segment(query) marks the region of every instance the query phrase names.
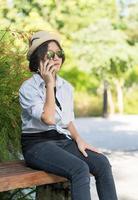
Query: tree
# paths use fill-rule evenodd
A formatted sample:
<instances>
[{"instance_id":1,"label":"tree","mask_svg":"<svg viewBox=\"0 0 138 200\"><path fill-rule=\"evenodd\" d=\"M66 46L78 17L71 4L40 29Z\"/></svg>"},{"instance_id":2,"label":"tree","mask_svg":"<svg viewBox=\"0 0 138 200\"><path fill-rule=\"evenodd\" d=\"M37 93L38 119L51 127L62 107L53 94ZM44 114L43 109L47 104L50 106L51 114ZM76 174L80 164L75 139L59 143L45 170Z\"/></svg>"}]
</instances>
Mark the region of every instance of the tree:
<instances>
[{"instance_id":1,"label":"tree","mask_svg":"<svg viewBox=\"0 0 138 200\"><path fill-rule=\"evenodd\" d=\"M114 27L109 20L103 19L96 23L73 34L72 35L73 40L76 45L73 46L74 53L79 62L78 64L81 69L90 73L95 73L102 81L107 80L111 85L111 82L115 84L116 89L117 93L118 107L119 112L122 113L123 111L123 99L122 88L124 84L123 80L126 72L137 63L137 46L132 46L127 42L128 36L122 31L114 28ZM78 50L81 49L81 51Z\"/></svg>"}]
</instances>

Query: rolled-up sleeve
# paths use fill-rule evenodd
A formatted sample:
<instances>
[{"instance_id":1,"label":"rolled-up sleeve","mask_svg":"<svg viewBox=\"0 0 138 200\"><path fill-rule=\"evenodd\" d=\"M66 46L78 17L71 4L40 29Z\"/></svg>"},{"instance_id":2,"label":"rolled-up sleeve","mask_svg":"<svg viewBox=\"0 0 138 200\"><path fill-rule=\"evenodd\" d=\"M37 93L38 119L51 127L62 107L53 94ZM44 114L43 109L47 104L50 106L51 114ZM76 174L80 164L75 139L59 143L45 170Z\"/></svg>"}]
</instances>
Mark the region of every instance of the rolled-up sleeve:
<instances>
[{"instance_id":1,"label":"rolled-up sleeve","mask_svg":"<svg viewBox=\"0 0 138 200\"><path fill-rule=\"evenodd\" d=\"M26 87L21 87L19 90L19 101L22 108L24 110L32 117L36 119L41 121L41 116L44 111L43 109L44 107L44 103L38 92L34 87L28 86Z\"/></svg>"}]
</instances>

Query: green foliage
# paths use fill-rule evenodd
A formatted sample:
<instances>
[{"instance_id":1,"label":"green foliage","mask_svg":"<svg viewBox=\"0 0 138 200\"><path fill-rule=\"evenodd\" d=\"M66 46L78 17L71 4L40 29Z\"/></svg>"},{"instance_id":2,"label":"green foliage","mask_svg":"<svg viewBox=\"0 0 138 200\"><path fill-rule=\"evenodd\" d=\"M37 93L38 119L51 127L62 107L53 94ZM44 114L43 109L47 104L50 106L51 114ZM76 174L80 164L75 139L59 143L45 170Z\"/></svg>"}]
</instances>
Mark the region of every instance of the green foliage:
<instances>
[{"instance_id":1,"label":"green foliage","mask_svg":"<svg viewBox=\"0 0 138 200\"><path fill-rule=\"evenodd\" d=\"M126 76L125 87L127 88L131 88L132 87L133 89L133 85L137 85L138 83L138 66L134 67L130 72L129 70L129 74L128 72Z\"/></svg>"},{"instance_id":2,"label":"green foliage","mask_svg":"<svg viewBox=\"0 0 138 200\"><path fill-rule=\"evenodd\" d=\"M18 92L19 86L21 83L23 79L23 70L22 66L24 66L24 62L22 58L24 50L20 49L19 42L21 42L21 39L15 38L14 37L11 33L7 32L0 32L1 47L0 52L0 100L1 104L0 109L0 147L1 145L0 152L0 159L3 160L8 160L19 157L20 145L20 131L21 133L20 126L21 128L20 119L20 109L18 101ZM24 46L22 43L22 47Z\"/></svg>"},{"instance_id":3,"label":"green foliage","mask_svg":"<svg viewBox=\"0 0 138 200\"><path fill-rule=\"evenodd\" d=\"M88 93L83 91L84 92L76 91L75 94L75 115L76 117L80 117L97 116L101 116L102 114L102 97L101 95L97 95L89 94Z\"/></svg>"},{"instance_id":4,"label":"green foliage","mask_svg":"<svg viewBox=\"0 0 138 200\"><path fill-rule=\"evenodd\" d=\"M86 91L92 93L90 92L96 93L97 87L99 86L99 82L96 77L92 74L87 73L83 71L76 67L72 68L69 69L71 70L65 70L61 71L61 73L60 74L74 86L77 91Z\"/></svg>"},{"instance_id":5,"label":"green foliage","mask_svg":"<svg viewBox=\"0 0 138 200\"><path fill-rule=\"evenodd\" d=\"M63 33L70 35L70 33L78 30L86 26L100 18L108 16L112 19L114 19L117 13L114 0L107 0L103 1L99 0L87 0L87 5L85 0L76 0L78 1L70 0L60 0L54 1L56 0L43 1L33 0L29 1L23 0L21 4L19 0L14 0L12 4L4 1L6 0L2 0L1 11L1 16L5 18L3 19L6 25L11 22L13 27L17 28L16 22L20 27L22 26L26 30L32 30L32 24L35 29L42 26L47 23L48 27L45 28L53 27ZM34 22L35 19L35 24Z\"/></svg>"},{"instance_id":6,"label":"green foliage","mask_svg":"<svg viewBox=\"0 0 138 200\"><path fill-rule=\"evenodd\" d=\"M137 78L138 74L137 65L138 39L138 17L137 13L138 7L135 5L130 7L130 15L126 18L120 19L118 13L115 0L87 0L87 4L85 0L50 0L46 1L30 0L16 0L10 1L0 0L0 40L1 44L0 53L0 100L1 104L0 109L0 160L12 160L21 156L20 142L21 126L21 121L20 117L21 111L18 99L18 90L22 82L31 76L31 74L28 69L28 64L26 58L26 54L28 47L28 39L33 32L40 30L49 30L55 31L61 36L62 44L66 54L66 60L62 69L59 74L72 83L75 88L75 113L76 117L89 116L98 116L102 114L102 91L98 92L101 88L101 84L104 79L108 80L115 100L115 90L113 86L113 79L124 79L125 99L125 113L138 113L138 109L137 102L138 102L137 87L138 82ZM1 193L0 199L15 199L32 199L29 196L25 197L22 191L18 191Z\"/></svg>"},{"instance_id":7,"label":"green foliage","mask_svg":"<svg viewBox=\"0 0 138 200\"><path fill-rule=\"evenodd\" d=\"M130 88L125 91L124 100L124 107L125 113L132 114L137 114L138 112L138 102L137 104L138 100L138 91L137 93L138 89L138 85L132 85L134 86Z\"/></svg>"},{"instance_id":8,"label":"green foliage","mask_svg":"<svg viewBox=\"0 0 138 200\"><path fill-rule=\"evenodd\" d=\"M33 0L28 1L23 0L22 3L18 0L10 1L1 0L0 13L0 39L1 43L0 54L0 99L1 103L0 112L0 147L1 145L0 154L1 160L12 159L19 156L20 148L20 135L21 129L20 112L21 112L18 100L18 90L22 82L26 79L31 76L27 66L26 54L28 47L28 39L34 31L45 29L55 31L59 33L62 39L63 48L65 49L66 56L66 60L60 74L72 83L76 90L77 95L75 95L75 111L78 116L80 112L82 116L91 115L99 115L102 111L102 96L96 93L104 79L108 80L112 86L113 93L115 94L115 89L114 91L112 79L124 79L124 86L128 88L137 83L137 69L133 71L133 67L137 66L138 35L137 32L137 6L131 8L133 11L129 17L120 20L118 16L118 11L114 0L107 0L103 1L99 0L87 0L87 5L85 0L72 1L74 0L56 0L43 1Z\"/></svg>"},{"instance_id":9,"label":"green foliage","mask_svg":"<svg viewBox=\"0 0 138 200\"><path fill-rule=\"evenodd\" d=\"M31 200L35 199L33 198L35 195L35 190L37 189L33 188L28 188L30 189L16 189L11 191L1 192L0 195L0 199L3 200Z\"/></svg>"},{"instance_id":10,"label":"green foliage","mask_svg":"<svg viewBox=\"0 0 138 200\"><path fill-rule=\"evenodd\" d=\"M114 29L114 28L111 23L110 20L104 19L102 20L101 20L95 24L90 25L90 26L72 34L73 39L76 45L73 44L73 50L76 57L77 58L79 67L83 70L89 72L93 71L101 80L105 79L120 78L125 75L123 74L129 70L129 68L130 68L137 64L137 46L132 46L127 43L128 36L127 38L127 36L123 31Z\"/></svg>"}]
</instances>

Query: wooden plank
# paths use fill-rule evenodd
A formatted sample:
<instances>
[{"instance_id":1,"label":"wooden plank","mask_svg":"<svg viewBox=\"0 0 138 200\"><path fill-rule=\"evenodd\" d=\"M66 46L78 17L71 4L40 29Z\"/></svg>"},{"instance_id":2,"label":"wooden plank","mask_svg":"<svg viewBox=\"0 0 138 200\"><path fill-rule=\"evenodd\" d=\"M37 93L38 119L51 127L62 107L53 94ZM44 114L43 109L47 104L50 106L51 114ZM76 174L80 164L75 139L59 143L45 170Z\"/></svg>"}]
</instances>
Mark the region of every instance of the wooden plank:
<instances>
[{"instance_id":1,"label":"wooden plank","mask_svg":"<svg viewBox=\"0 0 138 200\"><path fill-rule=\"evenodd\" d=\"M24 188L42 185L45 184L49 184L63 182L67 181L67 179L63 177L57 176L53 174L44 172L45 171L37 170L33 169L26 166L24 161L23 160L21 161L15 161L0 163L0 192L20 188Z\"/></svg>"}]
</instances>

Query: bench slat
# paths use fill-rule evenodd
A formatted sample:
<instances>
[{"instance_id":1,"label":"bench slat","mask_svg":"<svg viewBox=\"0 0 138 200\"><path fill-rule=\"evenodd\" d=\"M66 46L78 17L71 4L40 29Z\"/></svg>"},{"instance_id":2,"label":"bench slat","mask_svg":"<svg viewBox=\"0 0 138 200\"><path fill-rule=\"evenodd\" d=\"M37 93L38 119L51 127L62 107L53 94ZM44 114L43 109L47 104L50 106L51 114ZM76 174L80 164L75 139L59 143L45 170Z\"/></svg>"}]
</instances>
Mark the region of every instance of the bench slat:
<instances>
[{"instance_id":1,"label":"bench slat","mask_svg":"<svg viewBox=\"0 0 138 200\"><path fill-rule=\"evenodd\" d=\"M63 177L57 176L53 174L44 172L44 171L32 169L25 165L25 161L23 160L19 161L15 161L0 163L0 192L20 188L24 188L36 186L45 184L49 184L63 182L67 181L67 179Z\"/></svg>"}]
</instances>

